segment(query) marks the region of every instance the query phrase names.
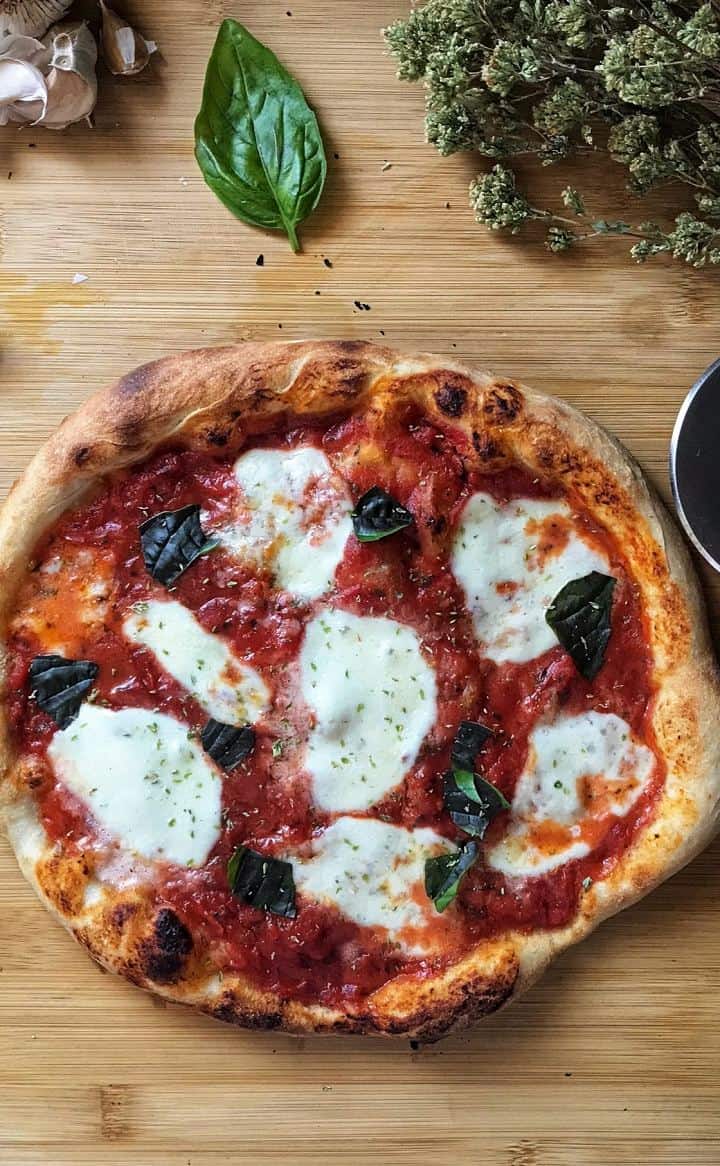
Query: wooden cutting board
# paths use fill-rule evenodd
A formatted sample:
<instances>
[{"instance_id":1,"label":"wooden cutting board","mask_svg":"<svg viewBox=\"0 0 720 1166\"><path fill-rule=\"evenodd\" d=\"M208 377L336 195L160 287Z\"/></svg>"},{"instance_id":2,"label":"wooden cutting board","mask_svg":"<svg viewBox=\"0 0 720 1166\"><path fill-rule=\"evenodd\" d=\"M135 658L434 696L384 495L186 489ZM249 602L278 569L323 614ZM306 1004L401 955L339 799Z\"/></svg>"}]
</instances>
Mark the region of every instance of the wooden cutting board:
<instances>
[{"instance_id":1,"label":"wooden cutting board","mask_svg":"<svg viewBox=\"0 0 720 1166\"><path fill-rule=\"evenodd\" d=\"M140 78L121 82L103 74L95 130L1 132L0 479L6 489L46 435L95 388L161 353L249 338L354 337L431 350L524 379L581 407L621 436L667 497L666 453L674 416L692 379L718 354L718 277L663 263L638 268L626 259L622 242L556 259L520 241L499 239L474 225L465 194L473 160L440 158L422 142L422 92L397 82L378 30L408 9L405 0L240 0L234 5L212 0L136 0L131 9L163 53ZM38 906L3 842L0 854L0 1163L13 1166L228 1166L236 1164L391 1166L435 1161L490 1166L714 1165L720 1161L718 844L656 893L564 957L526 998L479 1029L418 1053L406 1045L242 1033L157 1002L97 970ZM260 236L233 220L203 185L192 156L192 125L215 28L225 15L235 15L274 48L301 80L321 116L332 165L323 206L303 230L304 253L294 257L281 237ZM586 186L605 191L596 211L646 217L622 191L622 174L601 169ZM568 177L545 172L548 198ZM720 588L709 579L717 628Z\"/></svg>"}]
</instances>

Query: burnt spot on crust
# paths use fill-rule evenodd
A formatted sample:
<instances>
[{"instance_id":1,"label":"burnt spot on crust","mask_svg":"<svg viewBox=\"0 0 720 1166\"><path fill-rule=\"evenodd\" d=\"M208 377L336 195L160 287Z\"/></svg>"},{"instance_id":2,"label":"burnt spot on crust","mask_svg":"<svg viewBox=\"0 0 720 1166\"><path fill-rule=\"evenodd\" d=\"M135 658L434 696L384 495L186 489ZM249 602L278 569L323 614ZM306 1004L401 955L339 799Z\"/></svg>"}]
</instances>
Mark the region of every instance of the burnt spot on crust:
<instances>
[{"instance_id":1,"label":"burnt spot on crust","mask_svg":"<svg viewBox=\"0 0 720 1166\"><path fill-rule=\"evenodd\" d=\"M319 406L323 412L328 412L326 402L332 401L334 406L338 399L345 403L357 399L370 382L370 374L365 363L355 356L357 342L344 342L333 345L333 351L327 359L310 359L299 370L293 385L293 393L298 403L304 408L311 405L314 411ZM357 352L363 353L363 347L361 343Z\"/></svg>"},{"instance_id":2,"label":"burnt spot on crust","mask_svg":"<svg viewBox=\"0 0 720 1166\"><path fill-rule=\"evenodd\" d=\"M57 853L52 853L40 859L36 868L36 876L44 894L59 914L70 917L78 915L82 912L85 891L89 873L88 863L83 855L68 856Z\"/></svg>"},{"instance_id":3,"label":"burnt spot on crust","mask_svg":"<svg viewBox=\"0 0 720 1166\"><path fill-rule=\"evenodd\" d=\"M460 999L453 1001L452 1006L445 1009L439 1008L435 1013L431 1006L426 1010L426 1015L413 1018L412 1033L415 1040L422 1044L434 1043L447 1035L450 1031L464 1028L496 1011L512 999L518 974L517 964L513 961L511 965L490 982L475 983L471 982L463 986L460 991ZM386 1031L393 1035L407 1035L408 1027L407 1023L403 1026L389 1026Z\"/></svg>"},{"instance_id":4,"label":"burnt spot on crust","mask_svg":"<svg viewBox=\"0 0 720 1166\"><path fill-rule=\"evenodd\" d=\"M124 377L117 383L116 390L122 397L129 397L141 393L148 383L152 381L153 372L156 366L154 363L148 363L135 369Z\"/></svg>"},{"instance_id":5,"label":"burnt spot on crust","mask_svg":"<svg viewBox=\"0 0 720 1166\"><path fill-rule=\"evenodd\" d=\"M231 993L227 993L218 1005L211 1010L211 1015L215 1018L226 1023L236 1024L247 1028L259 1030L274 1030L283 1027L284 1018L282 1012L278 1010L273 1010L266 1012L249 1010Z\"/></svg>"},{"instance_id":6,"label":"burnt spot on crust","mask_svg":"<svg viewBox=\"0 0 720 1166\"><path fill-rule=\"evenodd\" d=\"M499 426L510 424L516 420L521 412L523 404L523 398L519 389L510 382L499 382L492 386L485 395L483 403L483 412L490 423Z\"/></svg>"},{"instance_id":7,"label":"burnt spot on crust","mask_svg":"<svg viewBox=\"0 0 720 1166\"><path fill-rule=\"evenodd\" d=\"M595 503L600 507L604 507L612 510L618 508L621 504L621 499L617 490L613 488L608 484L605 484L595 491L594 497Z\"/></svg>"},{"instance_id":8,"label":"burnt spot on crust","mask_svg":"<svg viewBox=\"0 0 720 1166\"><path fill-rule=\"evenodd\" d=\"M113 907L108 921L109 927L119 935L123 932L128 923L136 914L138 910L138 904L130 902L121 902Z\"/></svg>"},{"instance_id":9,"label":"burnt spot on crust","mask_svg":"<svg viewBox=\"0 0 720 1166\"><path fill-rule=\"evenodd\" d=\"M486 433L473 430L472 437L473 446L480 459L484 461L490 461L500 456L501 452L499 445Z\"/></svg>"},{"instance_id":10,"label":"burnt spot on crust","mask_svg":"<svg viewBox=\"0 0 720 1166\"><path fill-rule=\"evenodd\" d=\"M333 348L338 351L354 357L365 355L368 347L366 341L354 340L341 340L333 341Z\"/></svg>"},{"instance_id":11,"label":"burnt spot on crust","mask_svg":"<svg viewBox=\"0 0 720 1166\"><path fill-rule=\"evenodd\" d=\"M86 445L80 447L74 452L73 459L77 467L82 467L87 463L91 455L91 447Z\"/></svg>"},{"instance_id":12,"label":"burnt spot on crust","mask_svg":"<svg viewBox=\"0 0 720 1166\"><path fill-rule=\"evenodd\" d=\"M434 398L438 409L447 417L456 418L461 416L466 409L467 401L467 389L463 387L455 380L448 380L435 391Z\"/></svg>"},{"instance_id":13,"label":"burnt spot on crust","mask_svg":"<svg viewBox=\"0 0 720 1166\"><path fill-rule=\"evenodd\" d=\"M212 446L221 447L227 445L229 438L227 431L219 429L209 430L207 434L207 440Z\"/></svg>"},{"instance_id":14,"label":"burnt spot on crust","mask_svg":"<svg viewBox=\"0 0 720 1166\"><path fill-rule=\"evenodd\" d=\"M563 450L558 458L557 467L560 473L564 474L577 473L581 471L583 467L582 462L578 455L568 450Z\"/></svg>"},{"instance_id":15,"label":"burnt spot on crust","mask_svg":"<svg viewBox=\"0 0 720 1166\"><path fill-rule=\"evenodd\" d=\"M170 983L178 979L182 971L186 960L193 948L192 935L172 909L163 907L156 916L152 937L143 942L139 954L144 973L149 979L159 983Z\"/></svg>"}]
</instances>

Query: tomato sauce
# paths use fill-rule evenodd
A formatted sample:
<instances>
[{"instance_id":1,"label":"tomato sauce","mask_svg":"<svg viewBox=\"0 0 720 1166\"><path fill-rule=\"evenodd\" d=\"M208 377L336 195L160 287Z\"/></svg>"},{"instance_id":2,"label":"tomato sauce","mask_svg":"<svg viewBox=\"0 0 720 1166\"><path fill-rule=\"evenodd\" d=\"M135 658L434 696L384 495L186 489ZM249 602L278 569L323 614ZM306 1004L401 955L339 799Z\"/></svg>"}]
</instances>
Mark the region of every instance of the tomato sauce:
<instances>
[{"instance_id":1,"label":"tomato sauce","mask_svg":"<svg viewBox=\"0 0 720 1166\"><path fill-rule=\"evenodd\" d=\"M499 499L560 496L556 486L517 468L491 475L476 473L465 437L409 414L375 433L370 417L351 418L322 431L297 426L253 439L253 444L284 448L308 442L322 447L357 497L373 485L382 485L415 515L414 526L380 542L361 544L349 538L329 602L358 615L383 615L414 627L437 677L438 717L405 781L374 809L373 815L408 828L428 825L456 841L463 837L442 809L442 781L459 721L480 720L495 731L483 752L483 772L510 800L526 759L529 733L540 718L558 710L616 712L651 749L650 711L653 692L647 634L639 592L611 535L580 514L588 539L606 554L616 579L611 637L604 665L592 685L583 679L560 646L525 664L496 664L481 655L461 591L448 564L453 531L467 497L482 489ZM221 966L243 971L259 985L295 998L335 1002L362 998L399 973L428 975L479 939L512 928L558 928L573 919L586 881L604 876L652 815L664 775L659 758L650 784L624 818L610 820L589 855L534 878L513 881L479 861L462 883L452 938L438 958L408 957L378 929L360 927L333 908L304 902L294 920L261 913L230 895L224 867L240 842L266 850L302 844L328 821L311 803L308 781L287 781L295 757L274 756L273 738L308 731L283 699L284 683L299 651L310 608L271 587L269 578L220 549L197 561L177 581L171 596L189 608L208 631L222 633L240 657L259 670L277 699L272 735L259 730L255 751L223 782L223 833L202 869L158 868L158 893L212 949ZM229 512L237 490L232 457L167 448L138 467L112 475L89 502L61 518L36 549L37 568L24 587L10 636L9 713L18 749L34 758L40 777L35 791L48 835L70 847L92 835L93 821L56 781L45 754L56 725L28 698L27 673L30 661L57 639L62 607L51 576L38 569L56 558L91 551L112 583L96 619L67 628L74 656L98 662L97 698L110 707L140 706L171 714L199 732L208 717L190 695L159 667L151 653L124 638L121 623L132 606L159 594L143 563L137 526L151 514L197 502L217 521ZM568 534L562 522L545 524L539 534L543 556L559 553ZM491 825L489 840L503 833L509 815L503 814Z\"/></svg>"}]
</instances>

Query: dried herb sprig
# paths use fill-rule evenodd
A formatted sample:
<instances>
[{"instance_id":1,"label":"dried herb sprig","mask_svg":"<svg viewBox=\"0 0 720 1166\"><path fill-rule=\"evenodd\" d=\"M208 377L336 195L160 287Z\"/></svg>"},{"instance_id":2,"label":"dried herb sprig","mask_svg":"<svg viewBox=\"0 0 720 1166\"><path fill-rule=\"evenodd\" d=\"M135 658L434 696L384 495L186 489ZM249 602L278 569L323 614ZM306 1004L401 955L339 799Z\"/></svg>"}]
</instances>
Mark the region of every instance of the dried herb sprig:
<instances>
[{"instance_id":1,"label":"dried herb sprig","mask_svg":"<svg viewBox=\"0 0 720 1166\"><path fill-rule=\"evenodd\" d=\"M583 241L617 235L632 238L631 255L639 262L663 252L697 267L720 262L720 10L714 3L647 1L611 5L578 0L431 0L384 33L403 80L423 82L427 90L426 137L443 155L471 149L495 161L494 168L471 184L470 199L479 221L492 228L516 232L531 219L547 224L547 247L561 252ZM574 188L565 188L561 197L574 218L534 207L519 189L508 160L534 155L544 165L603 149L627 170L629 188L640 196L660 184L675 179L692 188L698 211L679 213L670 230L650 221L635 225L587 215L583 198Z\"/></svg>"}]
</instances>

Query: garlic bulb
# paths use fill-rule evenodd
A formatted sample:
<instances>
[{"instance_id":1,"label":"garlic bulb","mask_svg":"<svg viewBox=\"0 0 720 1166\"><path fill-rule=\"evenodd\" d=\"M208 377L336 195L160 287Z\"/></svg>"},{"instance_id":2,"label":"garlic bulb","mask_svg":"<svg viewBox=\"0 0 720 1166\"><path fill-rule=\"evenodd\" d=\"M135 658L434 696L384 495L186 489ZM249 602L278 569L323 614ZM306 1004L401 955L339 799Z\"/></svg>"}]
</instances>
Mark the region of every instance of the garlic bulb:
<instances>
[{"instance_id":1,"label":"garlic bulb","mask_svg":"<svg viewBox=\"0 0 720 1166\"><path fill-rule=\"evenodd\" d=\"M102 13L102 46L103 56L112 74L119 76L130 76L139 73L147 64L151 54L158 50L155 41L148 41L137 31L107 6L104 0L99 0Z\"/></svg>"},{"instance_id":2,"label":"garlic bulb","mask_svg":"<svg viewBox=\"0 0 720 1166\"><path fill-rule=\"evenodd\" d=\"M72 0L0 0L0 43L6 38L17 34L38 37L42 36L52 24L63 16L70 6Z\"/></svg>"},{"instance_id":3,"label":"garlic bulb","mask_svg":"<svg viewBox=\"0 0 720 1166\"><path fill-rule=\"evenodd\" d=\"M43 117L47 107L47 89L44 72L49 60L49 52L42 43L30 37L18 35L5 40L0 51L0 126L12 122L31 122Z\"/></svg>"},{"instance_id":4,"label":"garlic bulb","mask_svg":"<svg viewBox=\"0 0 720 1166\"><path fill-rule=\"evenodd\" d=\"M46 77L47 91L47 108L38 121L48 128L61 129L91 115L97 101L97 80L95 70L97 59L97 46L93 35L85 22L75 24L60 25L53 29L46 39L52 52L49 70Z\"/></svg>"}]
</instances>

